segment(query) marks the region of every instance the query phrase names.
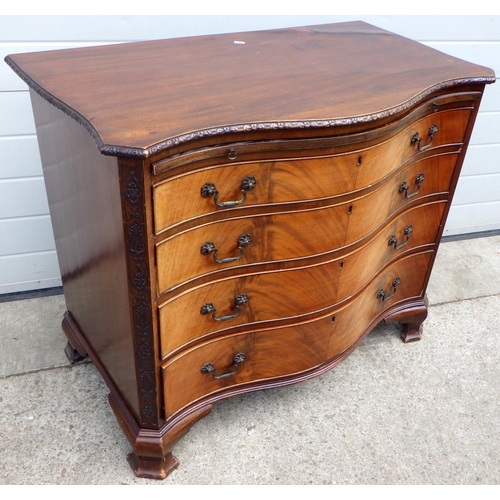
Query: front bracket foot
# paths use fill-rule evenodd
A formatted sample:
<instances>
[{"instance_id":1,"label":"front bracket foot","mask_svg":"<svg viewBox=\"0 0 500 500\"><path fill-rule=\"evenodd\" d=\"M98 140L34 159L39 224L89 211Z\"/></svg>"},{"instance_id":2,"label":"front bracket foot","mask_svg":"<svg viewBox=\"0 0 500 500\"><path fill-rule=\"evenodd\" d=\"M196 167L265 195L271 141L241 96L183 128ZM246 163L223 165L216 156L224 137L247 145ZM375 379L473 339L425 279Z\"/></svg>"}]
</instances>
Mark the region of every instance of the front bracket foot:
<instances>
[{"instance_id":1,"label":"front bracket foot","mask_svg":"<svg viewBox=\"0 0 500 500\"><path fill-rule=\"evenodd\" d=\"M165 479L172 471L178 467L179 463L178 459L170 453L163 457L156 457L140 456L133 452L126 456L129 463L136 476L143 478L156 479Z\"/></svg>"},{"instance_id":2,"label":"front bracket foot","mask_svg":"<svg viewBox=\"0 0 500 500\"><path fill-rule=\"evenodd\" d=\"M404 342L406 343L418 341L422 339L422 325L423 321L419 323L408 323L404 324L405 329L401 337Z\"/></svg>"},{"instance_id":3,"label":"front bracket foot","mask_svg":"<svg viewBox=\"0 0 500 500\"><path fill-rule=\"evenodd\" d=\"M427 317L428 313L428 302L426 295L422 300L391 312L389 314L384 320L387 323L397 321L405 327L401 337L404 342L407 343L418 341L422 339L422 335L423 323Z\"/></svg>"},{"instance_id":4,"label":"front bracket foot","mask_svg":"<svg viewBox=\"0 0 500 500\"><path fill-rule=\"evenodd\" d=\"M123 431L133 447L133 451L127 455L127 459L136 476L151 479L165 479L179 464L178 459L172 455L172 449L177 441L183 437L195 423L208 414L212 408L211 404L199 407L179 418L169 424L165 424L158 430L140 428L122 399L113 391L109 396L109 402Z\"/></svg>"}]
</instances>

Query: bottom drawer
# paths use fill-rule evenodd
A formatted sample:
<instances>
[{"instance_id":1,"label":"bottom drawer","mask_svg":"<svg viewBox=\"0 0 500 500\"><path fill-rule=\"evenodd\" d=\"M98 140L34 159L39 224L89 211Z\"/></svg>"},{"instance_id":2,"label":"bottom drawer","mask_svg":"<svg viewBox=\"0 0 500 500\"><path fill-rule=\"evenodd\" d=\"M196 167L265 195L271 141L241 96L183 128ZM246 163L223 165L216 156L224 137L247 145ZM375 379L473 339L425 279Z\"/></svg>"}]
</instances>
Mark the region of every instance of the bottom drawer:
<instances>
[{"instance_id":1,"label":"bottom drawer","mask_svg":"<svg viewBox=\"0 0 500 500\"><path fill-rule=\"evenodd\" d=\"M290 326L234 335L215 339L185 351L167 363L163 368L165 410L167 418L183 407L209 394L221 393L230 388L244 384L257 383L276 378L296 375L319 366L340 354L357 341L377 318L381 319L384 311L404 300L421 297L424 292L423 287L432 252L427 252L401 259L383 271L368 284L366 288L351 301L323 317Z\"/></svg>"}]
</instances>

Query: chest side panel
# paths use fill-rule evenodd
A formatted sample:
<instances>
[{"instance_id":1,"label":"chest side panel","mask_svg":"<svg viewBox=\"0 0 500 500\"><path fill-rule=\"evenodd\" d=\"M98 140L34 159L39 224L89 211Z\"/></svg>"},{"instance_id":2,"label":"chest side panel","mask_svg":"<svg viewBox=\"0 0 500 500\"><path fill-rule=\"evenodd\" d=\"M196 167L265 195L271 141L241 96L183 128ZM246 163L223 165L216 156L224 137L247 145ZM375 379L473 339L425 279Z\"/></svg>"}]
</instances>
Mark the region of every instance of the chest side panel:
<instances>
[{"instance_id":1,"label":"chest side panel","mask_svg":"<svg viewBox=\"0 0 500 500\"><path fill-rule=\"evenodd\" d=\"M134 412L138 412L137 390L129 308L126 257L123 233L122 214L118 166L115 158L102 156L97 150L94 142L85 129L61 111L52 106L32 91L31 92L46 187L67 308L73 319L103 364Z\"/></svg>"}]
</instances>

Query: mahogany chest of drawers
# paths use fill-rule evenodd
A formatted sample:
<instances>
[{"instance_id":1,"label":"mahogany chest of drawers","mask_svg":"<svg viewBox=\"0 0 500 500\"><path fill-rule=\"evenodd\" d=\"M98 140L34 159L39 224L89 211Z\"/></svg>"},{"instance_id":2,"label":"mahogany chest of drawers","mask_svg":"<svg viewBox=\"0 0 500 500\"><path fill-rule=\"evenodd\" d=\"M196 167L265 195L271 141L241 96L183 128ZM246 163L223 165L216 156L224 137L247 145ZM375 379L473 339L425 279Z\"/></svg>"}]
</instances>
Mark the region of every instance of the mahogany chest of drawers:
<instances>
[{"instance_id":1,"label":"mahogany chest of drawers","mask_svg":"<svg viewBox=\"0 0 500 500\"><path fill-rule=\"evenodd\" d=\"M178 464L171 452L176 441L220 399L242 393L294 383L321 374L343 360L379 321L403 323L405 342L421 339L421 326L427 314L426 287L485 85L495 80L492 70L450 57L412 41L361 22L299 28L165 40L8 56L6 62L29 84L67 308L62 324L69 341L66 351L72 361L89 354L110 388L110 403L134 450L127 458L138 476L163 478Z\"/></svg>"}]
</instances>

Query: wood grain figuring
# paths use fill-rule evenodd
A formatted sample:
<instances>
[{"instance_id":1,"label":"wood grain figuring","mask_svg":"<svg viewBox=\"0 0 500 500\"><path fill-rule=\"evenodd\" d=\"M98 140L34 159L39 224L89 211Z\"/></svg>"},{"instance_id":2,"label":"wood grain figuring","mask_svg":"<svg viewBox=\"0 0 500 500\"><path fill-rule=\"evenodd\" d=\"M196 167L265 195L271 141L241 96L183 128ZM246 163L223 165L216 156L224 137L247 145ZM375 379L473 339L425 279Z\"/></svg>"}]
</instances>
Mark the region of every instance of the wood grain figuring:
<instances>
[{"instance_id":1,"label":"wood grain figuring","mask_svg":"<svg viewBox=\"0 0 500 500\"><path fill-rule=\"evenodd\" d=\"M218 340L188 352L164 368L165 392L165 409L168 417L187 404L205 395L236 385L296 373L321 364L325 361L325 355L328 344L328 336L322 327L308 324L278 331L249 333ZM220 373L231 371L234 355L241 352L248 356L236 376L220 380L214 380L210 374L201 374L201 366L210 361L218 368Z\"/></svg>"},{"instance_id":2,"label":"wood grain figuring","mask_svg":"<svg viewBox=\"0 0 500 500\"><path fill-rule=\"evenodd\" d=\"M133 451L127 456L135 475L162 479L178 466L172 447L218 400L258 390L284 386L318 376L344 360L379 321L402 323L404 342L420 341L428 311L426 288L486 83L495 81L492 70L462 61L364 23L355 23L165 40L11 56L5 60L30 85L47 191L67 305L62 325L69 342L66 352L72 363L88 354L110 389L109 401ZM219 202L239 202L221 207L214 205L216 190Z\"/></svg>"},{"instance_id":3,"label":"wood grain figuring","mask_svg":"<svg viewBox=\"0 0 500 500\"><path fill-rule=\"evenodd\" d=\"M346 207L342 205L325 210L278 214L271 216L257 216L207 225L185 233L159 244L156 251L157 258L158 290L161 293L198 276L229 268L235 268L244 264L260 264L271 261L314 255L330 249L344 246L348 220ZM252 235L252 243L244 248L242 259L225 264L216 263L213 258L213 254L203 255L199 249L205 242L210 241L214 243L220 254L224 258L238 255L237 244L238 237L244 234Z\"/></svg>"},{"instance_id":4,"label":"wood grain figuring","mask_svg":"<svg viewBox=\"0 0 500 500\"><path fill-rule=\"evenodd\" d=\"M457 153L450 153L424 159L411 164L397 173L372 194L356 200L350 206L351 210L347 232L346 244L352 243L363 237L369 229L378 226L397 210L409 204L421 200L434 193L447 193L450 188L453 174L459 157ZM400 191L401 185L404 181L408 187L408 195L413 197L407 198L404 191ZM423 179L420 186L415 182L418 176L423 174Z\"/></svg>"},{"instance_id":5,"label":"wood grain figuring","mask_svg":"<svg viewBox=\"0 0 500 500\"><path fill-rule=\"evenodd\" d=\"M214 183L220 194L221 201L241 200L241 180L247 176L254 176L258 182L256 188L248 192L244 206L280 203L330 197L366 187L380 180L408 158L419 152L411 143L412 135L417 132L426 141L431 125L437 124L438 128L432 147L450 144L461 144L470 115L470 108L435 113L417 121L395 136L371 148L358 147L354 153L331 156L322 156L318 158L277 160L273 162L223 164L170 179L155 186L153 193L155 221L155 230L157 234L175 224L204 214L227 210L216 205L213 198L203 198L200 193L202 186L208 182ZM179 193L183 193L185 198L179 201Z\"/></svg>"},{"instance_id":6,"label":"wood grain figuring","mask_svg":"<svg viewBox=\"0 0 500 500\"><path fill-rule=\"evenodd\" d=\"M364 163L359 170L356 180L356 189L360 189L377 181L391 172L401 163L413 156L416 160L420 160L418 146L410 144L412 137L417 132L422 139L422 147L430 143L428 132L432 125L437 125L437 131L427 153L432 154L432 150L437 150L440 146L458 144L462 144L471 114L471 108L442 112L438 112L423 118L410 126L398 135L398 142L394 141L393 147L387 152L387 156L393 156L396 160L388 161L383 157L376 157L372 163Z\"/></svg>"},{"instance_id":7,"label":"wood grain figuring","mask_svg":"<svg viewBox=\"0 0 500 500\"><path fill-rule=\"evenodd\" d=\"M368 283L372 276L387 263L399 258L412 250L429 245L437 244L438 233L443 224L443 217L447 202L443 200L422 205L418 205L405 211L401 215L385 225L371 241L360 249L351 253L340 259L342 263L342 270L337 291L337 297L341 299L349 297L358 291L360 287ZM395 237L399 245L403 245L407 241L405 245L398 249L394 248L398 245L390 244L391 237ZM405 238L405 229L410 225L413 231Z\"/></svg>"},{"instance_id":8,"label":"wood grain figuring","mask_svg":"<svg viewBox=\"0 0 500 500\"><path fill-rule=\"evenodd\" d=\"M200 340L210 334L228 331L242 324L244 330L255 329L257 323L294 318L323 310L354 295L388 262L415 248L434 244L445 207L445 200L422 206L418 206L405 212L391 224L387 225L368 243L347 255L341 256L323 265L294 270L278 270L268 273L259 273L227 279L214 283L209 283L172 299L160 306L160 330L162 359L190 341ZM233 319L217 322L211 316L200 314L201 306L208 302L214 303L219 315L234 314L235 298L240 294L248 294L250 301L242 307L239 315ZM398 250L388 244L392 235L396 235L402 244L404 231L410 223L414 229L404 247Z\"/></svg>"},{"instance_id":9,"label":"wood grain figuring","mask_svg":"<svg viewBox=\"0 0 500 500\"><path fill-rule=\"evenodd\" d=\"M209 342L190 350L175 358L164 366L165 393L166 395L165 406L168 416L198 398L226 389L231 386L288 375L312 368L339 354L359 339L369 323L390 305L376 298L377 290L381 287L389 287L392 280L397 276L401 276L401 286L398 297L394 296L391 306L403 298L418 297L422 294L423 280L418 278L420 266L426 266L429 262L432 252L422 254L400 261L377 277L358 299L339 311L332 312L332 316L308 323L287 328L242 334ZM247 357L236 374L221 380L215 380L210 373L201 373L201 367L209 361L219 368L220 373L233 371L233 356L239 353L245 353Z\"/></svg>"},{"instance_id":10,"label":"wood grain figuring","mask_svg":"<svg viewBox=\"0 0 500 500\"><path fill-rule=\"evenodd\" d=\"M379 274L370 284L359 297L346 307L335 313L334 332L330 337L327 358L332 358L348 348L366 329L366 325L371 324L374 318L380 317L383 311L391 308L397 307L398 303L407 302L411 299L424 298L425 277L422 273L422 269L426 269L434 253L430 251L412 256L404 257ZM400 278L400 283L396 289L393 297L386 302L376 297L379 290L384 290L388 295L393 292L392 284L395 278Z\"/></svg>"},{"instance_id":11,"label":"wood grain figuring","mask_svg":"<svg viewBox=\"0 0 500 500\"><path fill-rule=\"evenodd\" d=\"M256 216L209 224L169 239L157 246L158 285L160 294L186 281L205 274L232 267L313 256L354 242L366 236L381 224L392 214L414 200L399 192L400 184L405 180L410 188L410 194L415 191L414 181L418 175L423 173L425 177L417 196L421 199L432 193L446 193L450 186L451 179L457 159L457 153L421 160L393 174L390 181L379 184L378 188L366 195L332 207L302 212L290 212L268 216ZM250 234L253 242L243 250L243 258L232 262L220 264L215 262L212 255L203 255L199 249L207 241L213 242L223 258L239 255L237 240L241 234Z\"/></svg>"}]
</instances>

